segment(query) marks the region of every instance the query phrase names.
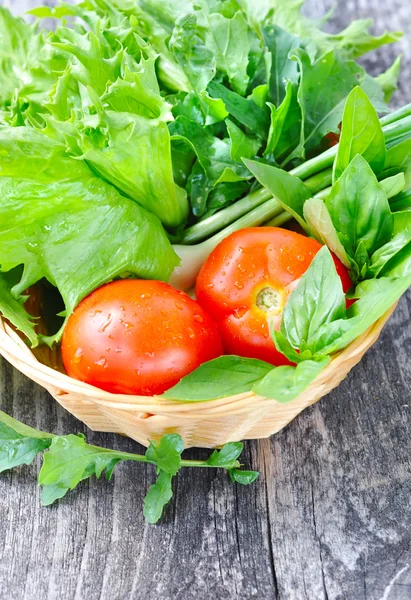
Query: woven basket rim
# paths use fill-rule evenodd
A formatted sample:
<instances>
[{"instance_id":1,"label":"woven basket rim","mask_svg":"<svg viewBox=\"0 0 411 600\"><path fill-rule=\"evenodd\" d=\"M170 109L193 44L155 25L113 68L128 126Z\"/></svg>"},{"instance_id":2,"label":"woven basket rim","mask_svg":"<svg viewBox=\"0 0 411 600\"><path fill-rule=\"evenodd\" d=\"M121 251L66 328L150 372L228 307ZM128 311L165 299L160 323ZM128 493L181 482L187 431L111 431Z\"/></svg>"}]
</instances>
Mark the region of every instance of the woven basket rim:
<instances>
[{"instance_id":1,"label":"woven basket rim","mask_svg":"<svg viewBox=\"0 0 411 600\"><path fill-rule=\"evenodd\" d=\"M0 354L21 372L47 389L53 388L57 397L66 394L78 395L87 400L102 406L106 406L127 411L156 414L179 413L183 419L185 413L207 416L216 415L229 409L231 414L240 414L248 410L251 398L256 409L261 402L277 404L277 401L259 396L252 392L247 392L240 394L206 401L190 402L171 400L160 396L145 396L114 394L74 379L63 373L39 361L26 344L8 323L0 316ZM323 386L336 371L342 363L348 359L353 360L375 341L383 327L396 308L397 302L365 332L344 349L332 356L330 363L317 377L307 389Z\"/></svg>"}]
</instances>

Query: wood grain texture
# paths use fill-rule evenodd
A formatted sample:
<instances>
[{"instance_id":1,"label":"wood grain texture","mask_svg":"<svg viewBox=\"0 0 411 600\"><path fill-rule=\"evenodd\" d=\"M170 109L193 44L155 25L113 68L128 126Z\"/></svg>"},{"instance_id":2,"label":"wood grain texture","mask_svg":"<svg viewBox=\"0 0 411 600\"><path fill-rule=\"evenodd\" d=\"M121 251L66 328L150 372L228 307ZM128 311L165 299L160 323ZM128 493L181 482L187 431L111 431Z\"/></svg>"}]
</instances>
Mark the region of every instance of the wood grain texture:
<instances>
[{"instance_id":1,"label":"wood grain texture","mask_svg":"<svg viewBox=\"0 0 411 600\"><path fill-rule=\"evenodd\" d=\"M150 600L248 600L254 598L268 600L409 600L411 596L411 391L411 293L401 303L379 341L339 389L305 412L274 439L246 445L245 462L262 471L262 479L251 487L232 486L223 475L210 472L183 472L176 481L174 501L161 524L155 527L145 524L142 514L143 498L154 475L150 467L127 464L118 468L112 482L89 480L56 506L42 510L35 481L38 465L21 468L0 477L0 598L10 600ZM0 408L33 426L58 433L85 432L85 428L61 408L39 387L27 380L3 361L0 365ZM405 60L396 106L411 100L411 21L408 1L341 0L329 27L337 29L353 18L375 17L377 32L386 28L406 30L406 36L401 44ZM137 444L118 436L87 432L90 442L136 452ZM387 67L399 50L398 46L375 53L365 60L375 73ZM332 5L332 0L308 0L306 12L319 16ZM11 0L2 1L17 13L41 3L35 1ZM188 456L202 456L202 451L191 451Z\"/></svg>"}]
</instances>

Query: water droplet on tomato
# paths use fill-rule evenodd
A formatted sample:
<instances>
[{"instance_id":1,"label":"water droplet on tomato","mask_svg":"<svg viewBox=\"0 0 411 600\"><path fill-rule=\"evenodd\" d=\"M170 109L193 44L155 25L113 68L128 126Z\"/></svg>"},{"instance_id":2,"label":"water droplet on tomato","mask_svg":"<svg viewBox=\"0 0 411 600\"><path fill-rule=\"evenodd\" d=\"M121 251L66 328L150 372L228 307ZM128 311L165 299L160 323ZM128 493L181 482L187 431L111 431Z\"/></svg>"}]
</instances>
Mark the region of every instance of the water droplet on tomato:
<instances>
[{"instance_id":1,"label":"water droplet on tomato","mask_svg":"<svg viewBox=\"0 0 411 600\"><path fill-rule=\"evenodd\" d=\"M224 271L222 271L222 275L223 277L226 276L226 272Z\"/></svg>"},{"instance_id":2,"label":"water droplet on tomato","mask_svg":"<svg viewBox=\"0 0 411 600\"><path fill-rule=\"evenodd\" d=\"M94 364L98 366L102 366L103 368L107 368L107 365L108 367L107 361L105 357L101 357L97 362L96 360Z\"/></svg>"},{"instance_id":3,"label":"water droplet on tomato","mask_svg":"<svg viewBox=\"0 0 411 600\"><path fill-rule=\"evenodd\" d=\"M248 309L246 307L242 307L234 310L234 316L236 319L240 319L246 314Z\"/></svg>"},{"instance_id":4,"label":"water droplet on tomato","mask_svg":"<svg viewBox=\"0 0 411 600\"><path fill-rule=\"evenodd\" d=\"M155 354L154 352L146 352L146 356L148 356L150 358L154 358Z\"/></svg>"},{"instance_id":5,"label":"water droplet on tomato","mask_svg":"<svg viewBox=\"0 0 411 600\"><path fill-rule=\"evenodd\" d=\"M237 267L240 271L240 272L244 273L246 270L241 263L238 263Z\"/></svg>"},{"instance_id":6,"label":"water droplet on tomato","mask_svg":"<svg viewBox=\"0 0 411 600\"><path fill-rule=\"evenodd\" d=\"M118 347L116 347L115 350L116 353L121 353L122 351L122 349Z\"/></svg>"},{"instance_id":7,"label":"water droplet on tomato","mask_svg":"<svg viewBox=\"0 0 411 600\"><path fill-rule=\"evenodd\" d=\"M210 289L214 288L214 283L208 283L206 287Z\"/></svg>"},{"instance_id":8,"label":"water droplet on tomato","mask_svg":"<svg viewBox=\"0 0 411 600\"><path fill-rule=\"evenodd\" d=\"M111 323L112 322L112 318L111 314L108 314L105 320L100 326L98 330L100 333L104 333L107 328Z\"/></svg>"},{"instance_id":9,"label":"water droplet on tomato","mask_svg":"<svg viewBox=\"0 0 411 600\"><path fill-rule=\"evenodd\" d=\"M142 294L141 297L141 298L145 299L149 299L153 296L152 295L151 293L144 293L146 294Z\"/></svg>"},{"instance_id":10,"label":"water droplet on tomato","mask_svg":"<svg viewBox=\"0 0 411 600\"><path fill-rule=\"evenodd\" d=\"M187 329L187 333L190 339L194 339L195 338L195 334L194 330L190 327L188 328Z\"/></svg>"},{"instance_id":11,"label":"water droplet on tomato","mask_svg":"<svg viewBox=\"0 0 411 600\"><path fill-rule=\"evenodd\" d=\"M176 302L175 305L178 310L183 310L183 308L184 308L182 304L178 302Z\"/></svg>"},{"instance_id":12,"label":"water droplet on tomato","mask_svg":"<svg viewBox=\"0 0 411 600\"><path fill-rule=\"evenodd\" d=\"M200 315L196 315L198 314L194 315L193 314L193 319L198 322L201 323L205 322L204 321L203 317Z\"/></svg>"},{"instance_id":13,"label":"water droplet on tomato","mask_svg":"<svg viewBox=\"0 0 411 600\"><path fill-rule=\"evenodd\" d=\"M297 260L303 262L305 260L305 256L303 255L297 255Z\"/></svg>"},{"instance_id":14,"label":"water droplet on tomato","mask_svg":"<svg viewBox=\"0 0 411 600\"><path fill-rule=\"evenodd\" d=\"M294 274L294 270L289 266L287 266L287 269L288 273L292 274L290 275Z\"/></svg>"},{"instance_id":15,"label":"water droplet on tomato","mask_svg":"<svg viewBox=\"0 0 411 600\"><path fill-rule=\"evenodd\" d=\"M237 288L235 289L242 290L244 288L244 284L242 282L236 281L234 284L234 286Z\"/></svg>"},{"instance_id":16,"label":"water droplet on tomato","mask_svg":"<svg viewBox=\"0 0 411 600\"><path fill-rule=\"evenodd\" d=\"M75 353L73 357L73 362L77 364L81 362L84 352L82 348L78 348Z\"/></svg>"}]
</instances>

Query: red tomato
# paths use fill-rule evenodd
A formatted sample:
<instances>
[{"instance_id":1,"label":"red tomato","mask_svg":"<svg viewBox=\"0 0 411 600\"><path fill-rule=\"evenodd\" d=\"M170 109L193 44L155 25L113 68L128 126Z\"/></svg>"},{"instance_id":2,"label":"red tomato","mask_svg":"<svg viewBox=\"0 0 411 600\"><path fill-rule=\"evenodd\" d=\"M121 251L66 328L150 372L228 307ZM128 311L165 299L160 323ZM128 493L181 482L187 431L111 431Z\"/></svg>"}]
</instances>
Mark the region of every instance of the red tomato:
<instances>
[{"instance_id":1,"label":"red tomato","mask_svg":"<svg viewBox=\"0 0 411 600\"><path fill-rule=\"evenodd\" d=\"M62 340L62 353L64 365L69 376L114 393L145 395L160 394L173 386L183 377L205 362L221 355L223 351L222 344L216 325L198 304L184 293L177 291L167 284L161 282L129 279L110 283L98 289L80 303L67 323Z\"/></svg>"},{"instance_id":2,"label":"red tomato","mask_svg":"<svg viewBox=\"0 0 411 600\"><path fill-rule=\"evenodd\" d=\"M282 312L289 296L321 247L317 241L294 232L274 227L261 227L241 230L226 238L211 254L203 266L198 277L196 288L197 300L214 320L218 324L226 353L261 359L275 365L291 364L282 354L277 351L269 333L268 319L273 323L275 328L279 329ZM346 293L352 285L347 269L335 256L334 261Z\"/></svg>"}]
</instances>

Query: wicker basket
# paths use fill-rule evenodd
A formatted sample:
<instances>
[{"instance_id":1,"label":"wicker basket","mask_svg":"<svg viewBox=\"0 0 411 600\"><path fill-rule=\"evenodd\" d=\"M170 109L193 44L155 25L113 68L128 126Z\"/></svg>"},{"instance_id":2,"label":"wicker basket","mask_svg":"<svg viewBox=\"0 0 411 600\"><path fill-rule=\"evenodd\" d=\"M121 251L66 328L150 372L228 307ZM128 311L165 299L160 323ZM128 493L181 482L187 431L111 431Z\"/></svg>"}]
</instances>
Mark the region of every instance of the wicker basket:
<instances>
[{"instance_id":1,"label":"wicker basket","mask_svg":"<svg viewBox=\"0 0 411 600\"><path fill-rule=\"evenodd\" d=\"M292 402L284 404L258 396L251 392L206 402L192 403L175 402L159 397L144 397L112 394L73 379L63 373L59 354L43 347L33 353L10 326L0 316L0 353L21 372L48 390L53 397L66 409L93 430L124 434L147 446L150 440L157 439L166 433L179 433L185 441L185 447L219 447L227 442L248 439L266 438L279 431L301 412L336 387L376 341L382 329L394 310L395 306L348 347L334 356L330 363L309 387Z\"/></svg>"}]
</instances>

